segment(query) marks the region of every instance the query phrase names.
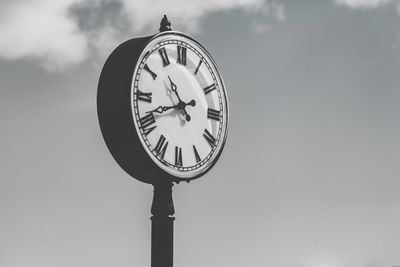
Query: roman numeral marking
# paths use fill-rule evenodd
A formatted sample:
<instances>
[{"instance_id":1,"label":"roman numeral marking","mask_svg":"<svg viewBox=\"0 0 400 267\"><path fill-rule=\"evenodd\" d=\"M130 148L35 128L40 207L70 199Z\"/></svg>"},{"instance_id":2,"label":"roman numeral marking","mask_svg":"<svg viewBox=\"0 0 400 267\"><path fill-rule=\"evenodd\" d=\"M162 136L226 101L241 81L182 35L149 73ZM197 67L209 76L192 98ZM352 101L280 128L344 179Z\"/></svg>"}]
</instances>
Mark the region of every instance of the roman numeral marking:
<instances>
[{"instance_id":1,"label":"roman numeral marking","mask_svg":"<svg viewBox=\"0 0 400 267\"><path fill-rule=\"evenodd\" d=\"M206 129L205 128L203 135L206 140L210 145L213 148L215 145L216 140L212 134Z\"/></svg>"},{"instance_id":2,"label":"roman numeral marking","mask_svg":"<svg viewBox=\"0 0 400 267\"><path fill-rule=\"evenodd\" d=\"M138 89L136 93L137 99L138 100L144 101L150 103L152 102L152 93L145 93L141 91Z\"/></svg>"},{"instance_id":3,"label":"roman numeral marking","mask_svg":"<svg viewBox=\"0 0 400 267\"><path fill-rule=\"evenodd\" d=\"M165 67L170 64L170 63L165 47L162 48L158 50L160 55L162 59L163 65L163 67Z\"/></svg>"},{"instance_id":4,"label":"roman numeral marking","mask_svg":"<svg viewBox=\"0 0 400 267\"><path fill-rule=\"evenodd\" d=\"M177 63L181 64L186 66L186 60L187 48L185 47L183 47L179 45L177 47L178 56L177 59Z\"/></svg>"},{"instance_id":5,"label":"roman numeral marking","mask_svg":"<svg viewBox=\"0 0 400 267\"><path fill-rule=\"evenodd\" d=\"M144 65L144 70L146 70L150 75L151 73L151 75L154 81L155 79L156 81L157 75L158 74L156 74L149 68L147 64Z\"/></svg>"},{"instance_id":6,"label":"roman numeral marking","mask_svg":"<svg viewBox=\"0 0 400 267\"><path fill-rule=\"evenodd\" d=\"M175 149L175 165L179 167L182 167L182 148L176 146Z\"/></svg>"},{"instance_id":7,"label":"roman numeral marking","mask_svg":"<svg viewBox=\"0 0 400 267\"><path fill-rule=\"evenodd\" d=\"M212 84L208 86L203 89L206 95L207 94L211 92L216 89L216 87L215 83L213 84Z\"/></svg>"},{"instance_id":8,"label":"roman numeral marking","mask_svg":"<svg viewBox=\"0 0 400 267\"><path fill-rule=\"evenodd\" d=\"M141 126L141 127L143 131L146 136L156 128L156 126L151 126L156 122L152 112L150 113L149 113L143 117L139 119Z\"/></svg>"},{"instance_id":9,"label":"roman numeral marking","mask_svg":"<svg viewBox=\"0 0 400 267\"><path fill-rule=\"evenodd\" d=\"M169 142L166 142L165 144L166 138L162 135L161 135L154 150L157 154L158 155L163 159L165 155L166 150Z\"/></svg>"},{"instance_id":10,"label":"roman numeral marking","mask_svg":"<svg viewBox=\"0 0 400 267\"><path fill-rule=\"evenodd\" d=\"M196 161L198 164L201 160L201 159L197 150L195 146L196 145L193 145L193 149L195 156Z\"/></svg>"},{"instance_id":11,"label":"roman numeral marking","mask_svg":"<svg viewBox=\"0 0 400 267\"><path fill-rule=\"evenodd\" d=\"M196 69L194 73L196 76L198 72L201 64L202 64L202 60L200 60Z\"/></svg>"},{"instance_id":12,"label":"roman numeral marking","mask_svg":"<svg viewBox=\"0 0 400 267\"><path fill-rule=\"evenodd\" d=\"M207 118L218 121L220 120L220 111L208 108L207 117Z\"/></svg>"}]
</instances>

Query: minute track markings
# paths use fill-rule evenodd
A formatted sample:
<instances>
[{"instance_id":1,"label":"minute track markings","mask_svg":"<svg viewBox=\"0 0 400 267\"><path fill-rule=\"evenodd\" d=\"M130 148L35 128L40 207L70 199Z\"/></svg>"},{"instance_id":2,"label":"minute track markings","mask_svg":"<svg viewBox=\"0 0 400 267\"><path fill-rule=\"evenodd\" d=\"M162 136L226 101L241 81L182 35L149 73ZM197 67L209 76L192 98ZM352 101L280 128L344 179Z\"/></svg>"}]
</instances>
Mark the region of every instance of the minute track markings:
<instances>
[{"instance_id":1,"label":"minute track markings","mask_svg":"<svg viewBox=\"0 0 400 267\"><path fill-rule=\"evenodd\" d=\"M149 83L149 87L145 88L141 92L138 88L139 82L138 75L135 81L136 92L134 94L133 103L136 115L136 120L139 124L137 128L141 132L144 139L146 149L148 149L152 158L160 163L165 167L174 169L179 173L196 171L201 169L201 166L208 166L210 161L214 160L217 147L225 124L223 120L224 116L223 97L224 91L219 79L214 72L213 66L207 59L203 58L202 50L200 50L183 41L171 40L164 40L155 44L148 54L145 58L142 66L142 70L151 68L154 63L159 66L155 72L160 72L156 78L147 70L142 72L149 72L152 78L145 77L145 86ZM157 125L158 119L155 124L144 121L145 114L152 113L157 120L157 114L152 112L139 113L139 108L146 110L149 108L145 102L157 104L155 96L155 92L145 92L147 88L151 88L151 80L160 79L169 68L163 70L163 68L173 64L174 68L178 64L187 67L193 78L200 77L210 73L212 80L201 84L198 90L203 91L205 97L216 101L217 106L210 108L205 105L204 108L207 108L207 113L203 111L201 119L213 124L212 120L216 121L217 129L202 128L205 130L197 138L204 138L206 142L199 139L197 144L192 143L192 152L186 152L186 147L182 147L174 144L173 148L168 149L169 143L159 131L153 131L156 128L162 131L161 126ZM160 56L160 59L156 58L158 62L148 62L145 64L147 59L153 52L156 57ZM192 62L187 60L192 60L187 53L188 49L190 53L194 52L198 57ZM183 162L183 149L189 162ZM151 139L146 138L145 134L149 134L153 132ZM212 149L205 152L209 144ZM175 138L169 141L175 143ZM184 62L185 54L186 51L186 62ZM215 89L216 93L212 93Z\"/></svg>"}]
</instances>

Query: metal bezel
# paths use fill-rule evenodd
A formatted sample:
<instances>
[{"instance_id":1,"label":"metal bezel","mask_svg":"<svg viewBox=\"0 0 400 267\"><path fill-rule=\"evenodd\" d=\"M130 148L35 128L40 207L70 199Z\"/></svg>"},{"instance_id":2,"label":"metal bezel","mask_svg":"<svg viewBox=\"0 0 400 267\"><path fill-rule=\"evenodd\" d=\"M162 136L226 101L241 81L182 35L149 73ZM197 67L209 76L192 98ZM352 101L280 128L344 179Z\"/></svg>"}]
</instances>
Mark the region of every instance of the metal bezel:
<instances>
[{"instance_id":1,"label":"metal bezel","mask_svg":"<svg viewBox=\"0 0 400 267\"><path fill-rule=\"evenodd\" d=\"M131 95L131 108L133 123L135 126L136 132L144 149L153 162L162 170L177 179L177 181L189 181L200 177L210 170L216 162L221 154L227 139L229 118L229 112L228 101L224 81L214 60L208 51L197 41L183 33L176 31L164 31L166 32L161 32L153 36L148 42L138 58L132 77L131 90L130 97ZM177 36L185 38L196 44L201 51L210 63L214 73L217 77L219 85L219 89L222 93L223 103L225 110L222 133L216 147L209 160L202 166L192 171L186 171L184 172L176 170L172 170L171 167L165 165L155 157L145 142L140 131L138 122L135 114L134 99L135 81L138 70L144 57L146 57L152 45L156 41L162 41L163 37Z\"/></svg>"}]
</instances>

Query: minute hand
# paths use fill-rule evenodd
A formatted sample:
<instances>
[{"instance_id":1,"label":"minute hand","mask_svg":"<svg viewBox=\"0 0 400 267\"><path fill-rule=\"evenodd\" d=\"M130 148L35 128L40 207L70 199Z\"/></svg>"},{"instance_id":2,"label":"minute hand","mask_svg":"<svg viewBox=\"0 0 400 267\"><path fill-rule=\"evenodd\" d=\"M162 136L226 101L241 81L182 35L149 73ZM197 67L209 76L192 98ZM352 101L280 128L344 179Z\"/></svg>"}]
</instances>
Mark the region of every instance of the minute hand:
<instances>
[{"instance_id":1,"label":"minute hand","mask_svg":"<svg viewBox=\"0 0 400 267\"><path fill-rule=\"evenodd\" d=\"M162 114L164 112L170 110L168 109L177 108L179 107L176 105L172 106L160 106L153 110L146 112L147 113L158 113Z\"/></svg>"}]
</instances>

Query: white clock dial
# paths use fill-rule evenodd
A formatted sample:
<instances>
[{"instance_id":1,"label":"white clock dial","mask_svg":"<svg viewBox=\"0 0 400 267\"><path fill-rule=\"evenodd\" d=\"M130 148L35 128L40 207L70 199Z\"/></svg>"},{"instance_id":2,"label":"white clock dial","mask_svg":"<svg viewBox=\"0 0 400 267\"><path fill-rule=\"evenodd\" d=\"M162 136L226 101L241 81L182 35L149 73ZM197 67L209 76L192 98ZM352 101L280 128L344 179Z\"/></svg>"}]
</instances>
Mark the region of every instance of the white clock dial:
<instances>
[{"instance_id":1,"label":"white clock dial","mask_svg":"<svg viewBox=\"0 0 400 267\"><path fill-rule=\"evenodd\" d=\"M138 134L145 149L154 162L166 172L182 179L195 177L207 170L216 160L226 138L227 124L227 103L223 81L212 59L204 48L196 42L185 35L175 32L167 34L162 34L154 39L147 45L139 59L139 63L134 72L131 92L133 117Z\"/></svg>"}]
</instances>

